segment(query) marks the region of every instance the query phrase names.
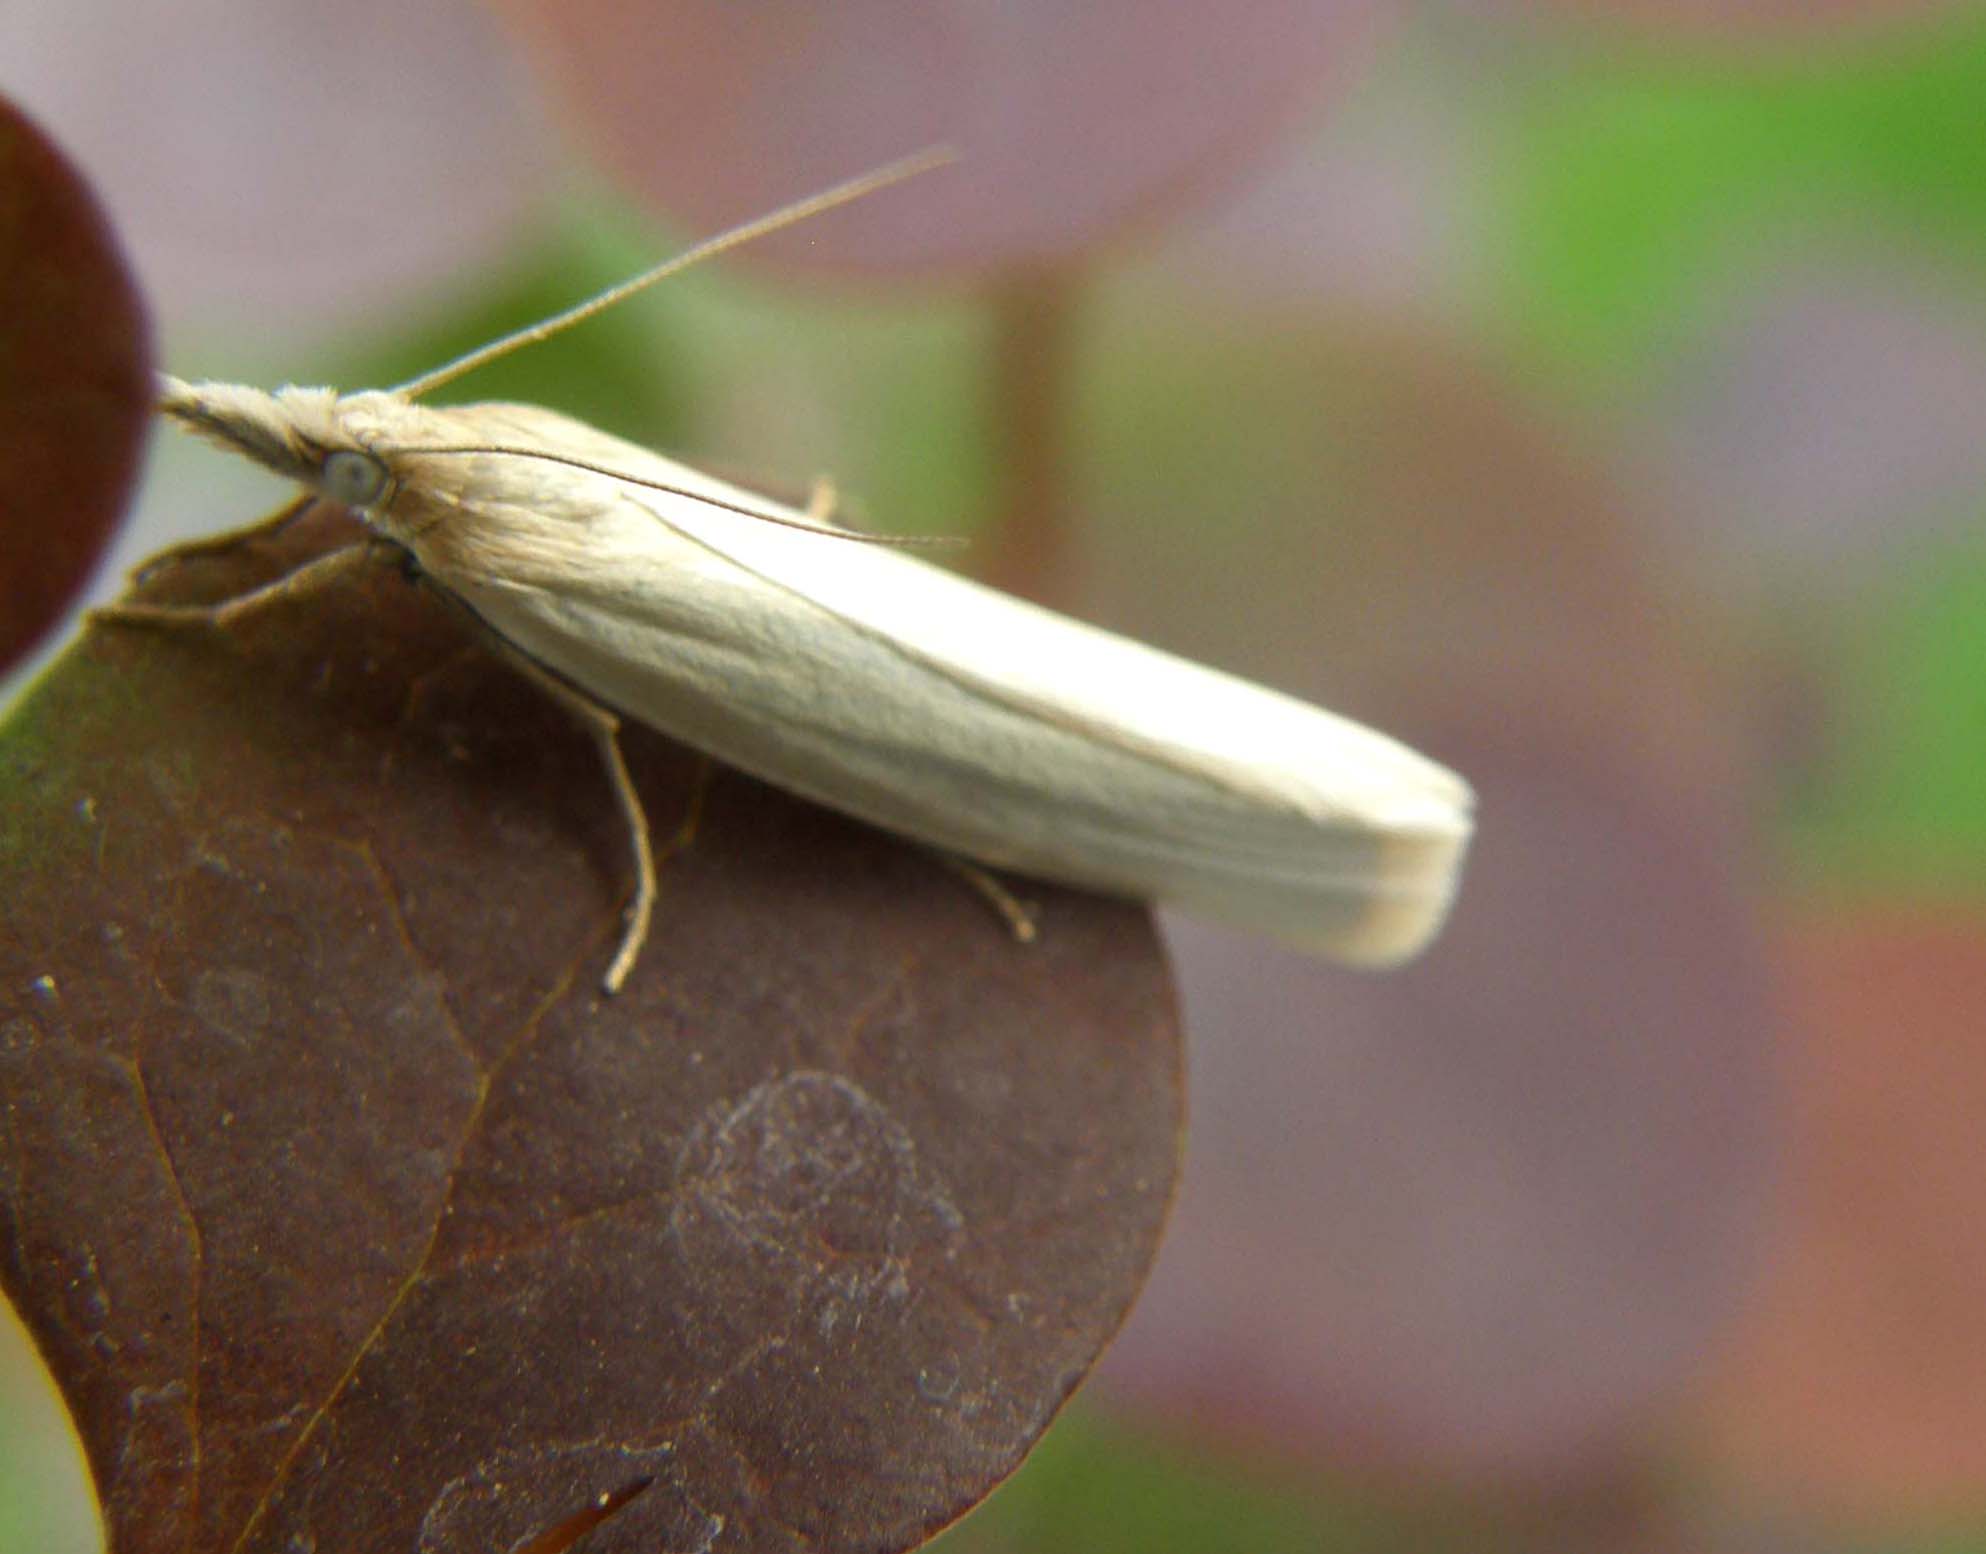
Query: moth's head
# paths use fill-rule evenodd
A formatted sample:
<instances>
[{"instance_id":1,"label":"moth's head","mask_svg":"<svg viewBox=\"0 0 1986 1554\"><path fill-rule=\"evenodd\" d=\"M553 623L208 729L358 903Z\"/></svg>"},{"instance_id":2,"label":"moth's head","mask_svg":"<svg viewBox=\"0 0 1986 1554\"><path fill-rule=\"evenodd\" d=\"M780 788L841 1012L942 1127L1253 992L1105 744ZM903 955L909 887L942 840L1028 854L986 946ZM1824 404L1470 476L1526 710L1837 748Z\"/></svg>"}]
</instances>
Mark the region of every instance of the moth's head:
<instances>
[{"instance_id":1,"label":"moth's head","mask_svg":"<svg viewBox=\"0 0 1986 1554\"><path fill-rule=\"evenodd\" d=\"M236 453L344 505L365 512L389 496L392 478L385 462L361 443L342 412L344 400L334 389L286 386L272 393L242 385L213 382L190 383L161 374L158 405L161 414L185 430Z\"/></svg>"}]
</instances>

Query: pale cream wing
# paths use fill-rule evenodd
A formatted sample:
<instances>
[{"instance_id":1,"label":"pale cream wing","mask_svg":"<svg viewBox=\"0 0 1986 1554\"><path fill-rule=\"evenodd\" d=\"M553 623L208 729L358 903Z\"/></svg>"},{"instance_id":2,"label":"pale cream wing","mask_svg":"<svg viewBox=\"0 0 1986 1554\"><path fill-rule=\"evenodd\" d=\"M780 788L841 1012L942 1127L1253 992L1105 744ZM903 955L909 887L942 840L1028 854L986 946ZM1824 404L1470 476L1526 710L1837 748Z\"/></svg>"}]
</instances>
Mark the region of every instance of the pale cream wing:
<instances>
[{"instance_id":1,"label":"pale cream wing","mask_svg":"<svg viewBox=\"0 0 1986 1554\"><path fill-rule=\"evenodd\" d=\"M504 635L609 703L771 781L902 833L1019 871L1180 904L1346 959L1386 962L1417 950L1443 918L1470 828L1470 791L1455 775L1378 733L1296 700L985 589L891 548L780 528L685 497L582 475L552 515L506 514L487 565L464 543L422 561ZM564 454L757 508L761 499L535 407L489 406L513 443L527 435ZM542 570L529 565L532 546L562 553Z\"/></svg>"}]
</instances>

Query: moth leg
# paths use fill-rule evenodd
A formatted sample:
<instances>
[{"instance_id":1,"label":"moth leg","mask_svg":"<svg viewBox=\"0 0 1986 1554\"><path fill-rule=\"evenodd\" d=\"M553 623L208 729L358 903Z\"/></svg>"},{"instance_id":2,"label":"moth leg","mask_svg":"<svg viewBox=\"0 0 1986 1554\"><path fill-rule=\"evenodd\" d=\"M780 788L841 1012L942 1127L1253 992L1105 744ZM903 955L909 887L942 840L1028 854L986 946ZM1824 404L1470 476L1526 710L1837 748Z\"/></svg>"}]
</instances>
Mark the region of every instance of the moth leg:
<instances>
[{"instance_id":1,"label":"moth leg","mask_svg":"<svg viewBox=\"0 0 1986 1554\"><path fill-rule=\"evenodd\" d=\"M602 981L603 991L610 995L621 991L648 936L658 888L649 824L619 744L620 718L616 713L546 670L527 655L492 635L491 640L509 662L579 721L592 734L626 825L635 869L635 894L627 910L622 939Z\"/></svg>"},{"instance_id":2,"label":"moth leg","mask_svg":"<svg viewBox=\"0 0 1986 1554\"><path fill-rule=\"evenodd\" d=\"M824 475L817 475L812 483L805 509L805 516L812 523L827 525L833 522L839 506L839 495L837 486L831 477Z\"/></svg>"},{"instance_id":3,"label":"moth leg","mask_svg":"<svg viewBox=\"0 0 1986 1554\"><path fill-rule=\"evenodd\" d=\"M1014 894L991 872L957 854L934 849L934 858L959 877L988 903L1004 919L1017 942L1032 943L1038 938L1038 928L1034 911Z\"/></svg>"},{"instance_id":4,"label":"moth leg","mask_svg":"<svg viewBox=\"0 0 1986 1554\"><path fill-rule=\"evenodd\" d=\"M273 513L251 523L213 535L194 538L170 547L150 558L133 572L131 582L141 584L167 569L191 560L232 550L253 539L278 535L316 507L321 500L315 492L308 492Z\"/></svg>"},{"instance_id":5,"label":"moth leg","mask_svg":"<svg viewBox=\"0 0 1986 1554\"><path fill-rule=\"evenodd\" d=\"M305 597L323 589L370 560L376 546L369 538L325 553L272 581L226 600L206 605L168 605L120 602L98 607L87 613L89 621L128 625L225 629L268 606Z\"/></svg>"}]
</instances>

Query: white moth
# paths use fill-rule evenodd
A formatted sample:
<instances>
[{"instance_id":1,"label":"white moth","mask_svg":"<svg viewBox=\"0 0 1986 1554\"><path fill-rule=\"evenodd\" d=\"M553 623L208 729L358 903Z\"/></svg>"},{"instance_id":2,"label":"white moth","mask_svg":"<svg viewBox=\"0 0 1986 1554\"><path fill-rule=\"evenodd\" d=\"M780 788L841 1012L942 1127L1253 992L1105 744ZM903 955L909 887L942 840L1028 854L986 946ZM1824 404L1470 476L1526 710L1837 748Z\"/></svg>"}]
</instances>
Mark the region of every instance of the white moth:
<instances>
[{"instance_id":1,"label":"white moth","mask_svg":"<svg viewBox=\"0 0 1986 1554\"><path fill-rule=\"evenodd\" d=\"M228 624L250 610L307 593L385 551L466 610L513 659L592 728L628 824L637 880L623 937L603 984L618 991L642 948L656 891L646 820L617 745L619 718L634 718L793 792L970 861L1119 895L1177 904L1347 962L1386 965L1419 951L1444 920L1471 829L1472 793L1459 777L1386 736L1324 710L1012 598L915 559L886 540L834 527L824 486L804 512L780 505L543 408L506 402L427 408L415 396L509 349L549 335L692 261L932 165L932 155L882 170L723 235L574 309L388 392L162 381L160 410L183 427L252 458L355 514L366 536L248 594L211 608L123 603L98 613L116 622ZM961 864L1028 936L1026 914L988 875Z\"/></svg>"}]
</instances>

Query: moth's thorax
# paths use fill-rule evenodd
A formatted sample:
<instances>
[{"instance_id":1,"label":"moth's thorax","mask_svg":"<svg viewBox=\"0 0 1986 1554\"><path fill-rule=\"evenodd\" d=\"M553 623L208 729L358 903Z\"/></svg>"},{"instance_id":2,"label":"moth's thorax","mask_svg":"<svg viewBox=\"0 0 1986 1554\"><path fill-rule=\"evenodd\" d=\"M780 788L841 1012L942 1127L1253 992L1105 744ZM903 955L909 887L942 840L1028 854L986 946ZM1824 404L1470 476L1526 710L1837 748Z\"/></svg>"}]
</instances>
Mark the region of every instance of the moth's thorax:
<instances>
[{"instance_id":1,"label":"moth's thorax","mask_svg":"<svg viewBox=\"0 0 1986 1554\"><path fill-rule=\"evenodd\" d=\"M425 571L445 582L503 581L511 585L574 579L622 565L613 531L629 518L612 478L568 461L578 459L613 469L645 455L578 423L536 407L490 402L438 407L417 406L389 395L354 396L347 401L346 421L364 436L390 472L391 488L387 499L364 516L376 531L410 549ZM645 537L654 529L652 517L641 528Z\"/></svg>"}]
</instances>

